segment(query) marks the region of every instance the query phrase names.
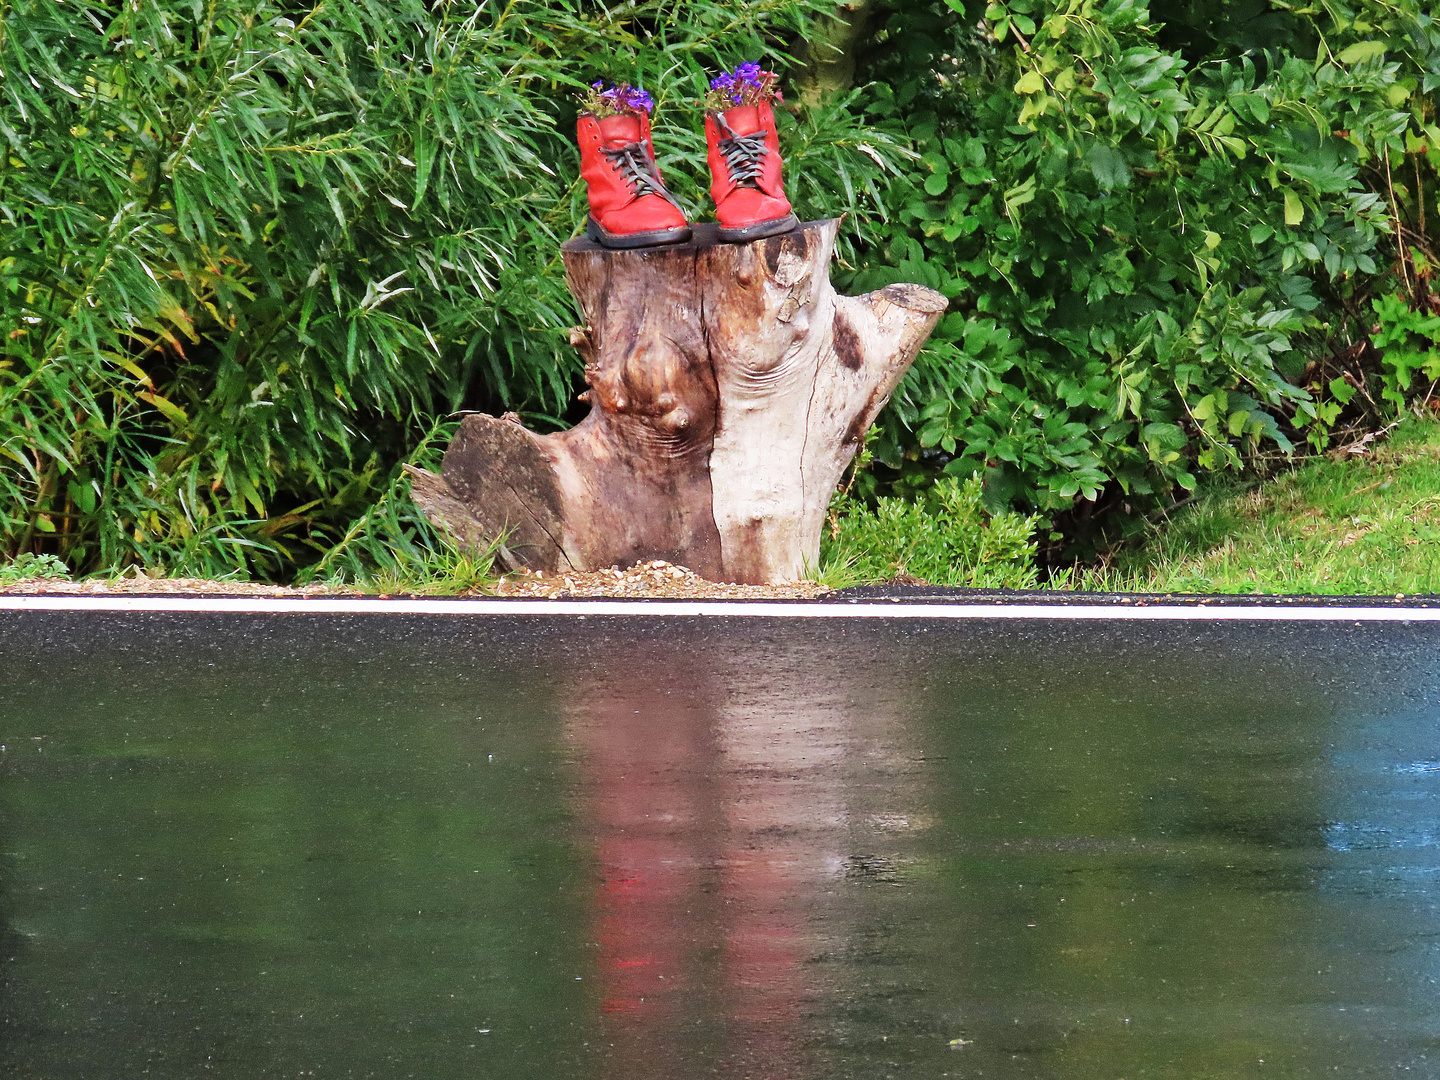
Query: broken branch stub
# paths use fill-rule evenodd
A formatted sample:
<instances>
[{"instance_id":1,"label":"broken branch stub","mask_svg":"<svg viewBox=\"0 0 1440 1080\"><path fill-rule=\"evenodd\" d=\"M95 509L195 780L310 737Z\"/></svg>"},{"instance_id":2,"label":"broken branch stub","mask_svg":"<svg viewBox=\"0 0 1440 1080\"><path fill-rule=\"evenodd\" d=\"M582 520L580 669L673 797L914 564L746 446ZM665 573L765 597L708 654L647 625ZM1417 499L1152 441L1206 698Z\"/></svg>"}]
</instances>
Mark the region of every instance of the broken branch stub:
<instances>
[{"instance_id":1,"label":"broken branch stub","mask_svg":"<svg viewBox=\"0 0 1440 1080\"><path fill-rule=\"evenodd\" d=\"M764 584L801 579L817 561L826 507L862 438L947 306L943 295L917 285L894 285L859 298L837 296L828 277L839 222L805 223L789 233L745 244L718 244L714 226L699 225L688 244L625 251L603 249L589 240L572 240L562 248L568 283L587 324L570 335L585 364L590 415L570 431L541 436L528 431L511 417L467 416L446 454L441 476L412 470L412 496L431 520L471 548L482 538L505 537L505 558L537 570L586 570L662 558L713 580Z\"/></svg>"}]
</instances>

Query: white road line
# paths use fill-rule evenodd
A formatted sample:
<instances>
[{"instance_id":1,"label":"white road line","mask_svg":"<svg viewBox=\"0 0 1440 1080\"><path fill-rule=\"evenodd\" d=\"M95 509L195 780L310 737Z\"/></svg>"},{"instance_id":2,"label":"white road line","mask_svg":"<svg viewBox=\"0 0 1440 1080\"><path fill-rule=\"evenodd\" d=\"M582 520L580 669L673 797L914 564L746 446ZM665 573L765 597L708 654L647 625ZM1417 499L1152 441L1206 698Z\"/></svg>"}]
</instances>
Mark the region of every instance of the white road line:
<instances>
[{"instance_id":1,"label":"white road line","mask_svg":"<svg viewBox=\"0 0 1440 1080\"><path fill-rule=\"evenodd\" d=\"M816 619L1189 621L1210 622L1258 621L1277 622L1440 622L1440 608L1368 607L1291 607L1248 605L1181 606L1148 603L1143 605L986 603L923 604L879 601L810 603L691 601L446 600L294 599L239 597L165 597L0 595L0 612L89 612L278 615L378 615L654 617L757 617Z\"/></svg>"}]
</instances>

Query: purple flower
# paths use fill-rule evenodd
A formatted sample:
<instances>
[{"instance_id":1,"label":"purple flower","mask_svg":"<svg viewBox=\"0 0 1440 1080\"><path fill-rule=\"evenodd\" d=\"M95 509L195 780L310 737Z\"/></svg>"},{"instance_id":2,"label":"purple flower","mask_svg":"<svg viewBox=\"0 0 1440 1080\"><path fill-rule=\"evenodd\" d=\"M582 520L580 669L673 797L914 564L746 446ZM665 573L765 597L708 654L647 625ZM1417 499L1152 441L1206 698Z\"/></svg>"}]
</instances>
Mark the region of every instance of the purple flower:
<instances>
[{"instance_id":1,"label":"purple flower","mask_svg":"<svg viewBox=\"0 0 1440 1080\"><path fill-rule=\"evenodd\" d=\"M705 97L706 108L719 109L754 106L768 101L779 100L779 96L773 87L778 77L774 72L765 71L759 62L749 61L737 65L733 72L722 71L710 81L710 93Z\"/></svg>"},{"instance_id":2,"label":"purple flower","mask_svg":"<svg viewBox=\"0 0 1440 1080\"><path fill-rule=\"evenodd\" d=\"M591 84L593 89L600 90L604 86L603 80L598 80Z\"/></svg>"},{"instance_id":3,"label":"purple flower","mask_svg":"<svg viewBox=\"0 0 1440 1080\"><path fill-rule=\"evenodd\" d=\"M654 103L652 97L638 86L631 89L627 95L625 102L630 108L648 112L652 108Z\"/></svg>"}]
</instances>

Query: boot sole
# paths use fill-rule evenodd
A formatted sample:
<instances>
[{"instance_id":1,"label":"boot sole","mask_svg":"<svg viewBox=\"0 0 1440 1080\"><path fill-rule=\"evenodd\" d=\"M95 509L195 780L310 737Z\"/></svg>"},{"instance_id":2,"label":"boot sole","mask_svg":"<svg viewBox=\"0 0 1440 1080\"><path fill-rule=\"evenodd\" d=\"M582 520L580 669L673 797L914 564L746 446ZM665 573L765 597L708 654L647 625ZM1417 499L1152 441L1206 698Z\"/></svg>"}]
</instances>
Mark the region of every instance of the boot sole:
<instances>
[{"instance_id":1,"label":"boot sole","mask_svg":"<svg viewBox=\"0 0 1440 1080\"><path fill-rule=\"evenodd\" d=\"M689 225L670 229L626 234L615 234L607 231L592 217L587 219L586 233L588 237L604 247L612 249L628 249L662 245L687 241L692 237L692 231Z\"/></svg>"},{"instance_id":2,"label":"boot sole","mask_svg":"<svg viewBox=\"0 0 1440 1080\"><path fill-rule=\"evenodd\" d=\"M792 213L785 217L758 222L750 225L732 228L719 227L718 237L720 241L730 243L747 242L789 232L798 226L798 218Z\"/></svg>"}]
</instances>

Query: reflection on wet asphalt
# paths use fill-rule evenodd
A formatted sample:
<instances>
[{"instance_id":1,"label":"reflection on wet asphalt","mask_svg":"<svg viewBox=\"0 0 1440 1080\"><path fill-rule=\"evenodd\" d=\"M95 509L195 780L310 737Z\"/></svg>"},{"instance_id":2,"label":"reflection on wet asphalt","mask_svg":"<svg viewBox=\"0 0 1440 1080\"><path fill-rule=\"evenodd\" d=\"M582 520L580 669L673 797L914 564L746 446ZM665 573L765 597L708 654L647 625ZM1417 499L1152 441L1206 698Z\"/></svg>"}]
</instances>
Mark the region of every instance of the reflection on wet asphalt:
<instances>
[{"instance_id":1,"label":"reflection on wet asphalt","mask_svg":"<svg viewBox=\"0 0 1440 1080\"><path fill-rule=\"evenodd\" d=\"M823 1080L854 1077L1139 1078L1440 1076L1440 652L1440 628L1427 626L950 624L780 620L180 616L28 614L0 616L0 1065L7 1078L266 1076Z\"/></svg>"}]
</instances>

